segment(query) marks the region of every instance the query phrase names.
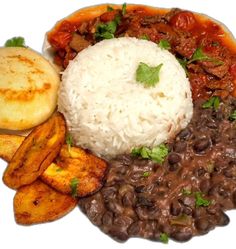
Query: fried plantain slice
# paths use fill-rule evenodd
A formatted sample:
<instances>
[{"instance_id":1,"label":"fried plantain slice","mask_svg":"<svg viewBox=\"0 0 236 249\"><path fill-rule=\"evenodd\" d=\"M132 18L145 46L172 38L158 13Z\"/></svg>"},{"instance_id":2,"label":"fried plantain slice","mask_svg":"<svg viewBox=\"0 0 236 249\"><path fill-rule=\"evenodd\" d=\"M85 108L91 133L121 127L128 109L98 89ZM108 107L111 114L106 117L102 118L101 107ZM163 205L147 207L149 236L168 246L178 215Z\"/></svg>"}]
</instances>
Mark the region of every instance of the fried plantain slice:
<instances>
[{"instance_id":1,"label":"fried plantain slice","mask_svg":"<svg viewBox=\"0 0 236 249\"><path fill-rule=\"evenodd\" d=\"M45 170L41 176L41 179L50 186L63 193L67 194L71 194L78 197L84 197L97 191L101 188L103 184L103 180L107 167L107 163L103 160L87 152L80 148L74 147L68 148L67 144L63 146L56 164L54 163L52 164Z\"/></svg>"},{"instance_id":2,"label":"fried plantain slice","mask_svg":"<svg viewBox=\"0 0 236 249\"><path fill-rule=\"evenodd\" d=\"M6 185L11 188L16 189L24 185L30 184L36 180L45 170L52 162L55 158L59 152L64 141L65 137L66 126L65 121L61 113L55 113L48 121L36 127L23 142L19 148L14 155L7 168L4 173L3 180Z\"/></svg>"},{"instance_id":3,"label":"fried plantain slice","mask_svg":"<svg viewBox=\"0 0 236 249\"><path fill-rule=\"evenodd\" d=\"M0 134L0 158L1 158L6 161L9 162L12 158L15 153L22 143L24 141L25 137L16 135L14 135Z\"/></svg>"},{"instance_id":4,"label":"fried plantain slice","mask_svg":"<svg viewBox=\"0 0 236 249\"><path fill-rule=\"evenodd\" d=\"M34 224L46 222L53 221L62 217L71 211L77 204L77 200L68 195L63 194L58 192L39 180L37 180L29 185L27 185L19 188L16 193L14 199L14 213L16 222L19 224L29 225Z\"/></svg>"}]
</instances>

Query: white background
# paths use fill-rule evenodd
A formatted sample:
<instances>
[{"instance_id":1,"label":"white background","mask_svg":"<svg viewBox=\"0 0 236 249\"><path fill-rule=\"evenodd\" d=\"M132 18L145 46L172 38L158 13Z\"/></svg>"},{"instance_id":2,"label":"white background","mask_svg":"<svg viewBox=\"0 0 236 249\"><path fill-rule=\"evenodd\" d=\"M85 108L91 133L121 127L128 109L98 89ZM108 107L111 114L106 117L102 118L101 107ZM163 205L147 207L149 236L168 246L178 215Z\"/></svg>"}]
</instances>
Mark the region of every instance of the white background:
<instances>
[{"instance_id":1,"label":"white background","mask_svg":"<svg viewBox=\"0 0 236 249\"><path fill-rule=\"evenodd\" d=\"M0 248L18 248L23 249L54 248L58 249L73 248L105 248L103 249L133 248L137 249L146 247L150 249L155 248L169 248L182 249L189 248L193 249L208 248L235 248L236 226L236 211L227 212L231 220L230 224L226 227L222 228L217 228L205 236L197 237L186 243L182 244L171 241L166 245L141 239L131 239L125 243L118 243L113 240L101 232L82 214L78 208L60 220L50 223L31 226L21 226L16 224L14 220L13 209L13 203L14 191L8 189L0 180ZM42 47L45 32L49 30L55 23L58 20L66 16L80 8L91 5L109 2L100 0L99 1L91 0L84 1L79 0L1 0L0 15L0 47L4 44L6 40L14 36L24 36L27 45L40 52ZM234 1L226 0L223 1L215 0L134 0L125 2L148 4L159 7L176 7L183 8L207 14L223 22L233 33L236 37L236 16L235 12ZM6 165L0 158L0 175L2 175ZM123 3L123 1L114 1L110 0L109 3Z\"/></svg>"}]
</instances>

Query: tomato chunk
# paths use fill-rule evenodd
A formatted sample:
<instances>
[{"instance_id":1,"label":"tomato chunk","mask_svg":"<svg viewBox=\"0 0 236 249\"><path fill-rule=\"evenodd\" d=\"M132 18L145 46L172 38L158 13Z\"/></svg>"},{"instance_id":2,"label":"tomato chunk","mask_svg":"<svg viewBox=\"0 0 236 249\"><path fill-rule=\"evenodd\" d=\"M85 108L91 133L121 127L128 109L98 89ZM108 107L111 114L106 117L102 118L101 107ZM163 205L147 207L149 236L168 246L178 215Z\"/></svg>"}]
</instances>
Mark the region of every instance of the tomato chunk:
<instances>
[{"instance_id":1,"label":"tomato chunk","mask_svg":"<svg viewBox=\"0 0 236 249\"><path fill-rule=\"evenodd\" d=\"M193 29L197 22L193 14L194 13L192 13L188 11L181 11L176 14L170 19L170 23L172 26L181 30L188 31L192 29Z\"/></svg>"}]
</instances>

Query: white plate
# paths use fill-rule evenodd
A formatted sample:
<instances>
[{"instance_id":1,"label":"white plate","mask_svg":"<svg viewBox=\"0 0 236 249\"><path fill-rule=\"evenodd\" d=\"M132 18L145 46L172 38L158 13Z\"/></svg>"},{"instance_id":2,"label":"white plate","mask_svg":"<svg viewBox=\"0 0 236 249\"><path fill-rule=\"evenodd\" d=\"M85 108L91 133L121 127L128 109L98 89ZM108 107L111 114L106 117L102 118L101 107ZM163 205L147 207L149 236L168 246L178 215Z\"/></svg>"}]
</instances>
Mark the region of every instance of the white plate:
<instances>
[{"instance_id":1,"label":"white plate","mask_svg":"<svg viewBox=\"0 0 236 249\"><path fill-rule=\"evenodd\" d=\"M146 247L150 249L155 248L171 248L180 249L190 248L192 249L220 247L229 248L233 248L235 243L236 229L236 211L227 212L231 220L230 224L223 228L217 228L207 235L199 237L195 237L190 241L183 244L170 241L168 246L162 244L141 239L131 239L125 243L117 243L109 237L104 234L97 228L82 214L78 208L60 220L50 223L31 226L20 226L15 223L13 213L13 203L14 191L9 189L0 180L0 248L16 248L33 249L54 248L58 249L73 248L97 248L99 247L112 249L121 248L133 248L137 249ZM42 47L45 32L53 26L55 22L82 7L102 3L109 2L90 0L85 1L73 0L49 0L45 1L41 0L1 0L0 28L1 33L0 40L0 45L4 44L6 40L14 36L24 36L27 45L40 52ZM159 1L146 0L126 1L126 2L147 4L159 7L176 7L183 8L207 14L224 23L232 32L236 37L235 7L232 0L217 1L213 0L171 0L157 0ZM2 174L7 164L0 160L0 173ZM123 1L114 1L110 0L109 3L123 3Z\"/></svg>"}]
</instances>

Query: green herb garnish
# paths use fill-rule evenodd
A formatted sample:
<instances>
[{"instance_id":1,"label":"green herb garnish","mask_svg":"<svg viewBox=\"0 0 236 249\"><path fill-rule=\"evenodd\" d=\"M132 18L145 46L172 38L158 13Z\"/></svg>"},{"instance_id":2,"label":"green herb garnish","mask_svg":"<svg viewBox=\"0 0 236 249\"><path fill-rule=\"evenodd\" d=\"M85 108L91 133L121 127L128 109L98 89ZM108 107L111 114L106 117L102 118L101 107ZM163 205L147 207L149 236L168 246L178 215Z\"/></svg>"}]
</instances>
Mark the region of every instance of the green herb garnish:
<instances>
[{"instance_id":1,"label":"green herb garnish","mask_svg":"<svg viewBox=\"0 0 236 249\"><path fill-rule=\"evenodd\" d=\"M177 58L178 61L183 68L187 76L188 76L188 72L187 67L188 62L186 58L183 59Z\"/></svg>"},{"instance_id":2,"label":"green herb garnish","mask_svg":"<svg viewBox=\"0 0 236 249\"><path fill-rule=\"evenodd\" d=\"M167 244L169 240L169 236L165 233L161 233L160 236L160 241L163 243Z\"/></svg>"},{"instance_id":3,"label":"green herb garnish","mask_svg":"<svg viewBox=\"0 0 236 249\"><path fill-rule=\"evenodd\" d=\"M14 37L12 38L7 40L4 45L6 47L25 47L25 41L23 37Z\"/></svg>"},{"instance_id":4,"label":"green herb garnish","mask_svg":"<svg viewBox=\"0 0 236 249\"><path fill-rule=\"evenodd\" d=\"M118 24L119 26L120 21L120 17L119 15L115 15L117 16L111 21L106 23L102 23L98 24L96 28L95 37L97 40L110 39L114 38L114 35L116 31Z\"/></svg>"},{"instance_id":5,"label":"green herb garnish","mask_svg":"<svg viewBox=\"0 0 236 249\"><path fill-rule=\"evenodd\" d=\"M161 39L158 44L160 48L168 50L171 49L171 46L168 40L162 39Z\"/></svg>"},{"instance_id":6,"label":"green herb garnish","mask_svg":"<svg viewBox=\"0 0 236 249\"><path fill-rule=\"evenodd\" d=\"M132 149L132 150L131 154L135 156L140 156L145 159L149 159L154 161L160 164L162 164L163 163L165 159L168 154L168 148L163 144L160 145L155 147L151 149L147 147L143 147L137 148Z\"/></svg>"},{"instance_id":7,"label":"green herb garnish","mask_svg":"<svg viewBox=\"0 0 236 249\"><path fill-rule=\"evenodd\" d=\"M151 173L152 172L147 171L143 173L143 177L149 177Z\"/></svg>"},{"instance_id":8,"label":"green herb garnish","mask_svg":"<svg viewBox=\"0 0 236 249\"><path fill-rule=\"evenodd\" d=\"M77 189L79 182L80 181L76 178L72 178L74 179L71 179L70 185L71 193L72 197L76 198L77 196Z\"/></svg>"},{"instance_id":9,"label":"green herb garnish","mask_svg":"<svg viewBox=\"0 0 236 249\"><path fill-rule=\"evenodd\" d=\"M114 10L114 8L108 5L107 7L107 11L110 12Z\"/></svg>"},{"instance_id":10,"label":"green herb garnish","mask_svg":"<svg viewBox=\"0 0 236 249\"><path fill-rule=\"evenodd\" d=\"M236 120L236 110L235 110L230 114L229 119L231 121L232 121Z\"/></svg>"},{"instance_id":11,"label":"green herb garnish","mask_svg":"<svg viewBox=\"0 0 236 249\"><path fill-rule=\"evenodd\" d=\"M217 96L212 96L210 99L202 104L202 108L206 109L210 108L214 108L216 111L219 107L220 103L220 98Z\"/></svg>"},{"instance_id":12,"label":"green herb garnish","mask_svg":"<svg viewBox=\"0 0 236 249\"><path fill-rule=\"evenodd\" d=\"M222 65L223 63L223 62L214 58L212 58L208 56L205 54L204 53L202 50L202 48L197 48L192 56L192 58L188 61L188 65L189 64L195 61L208 61L212 62L216 65Z\"/></svg>"},{"instance_id":13,"label":"green herb garnish","mask_svg":"<svg viewBox=\"0 0 236 249\"><path fill-rule=\"evenodd\" d=\"M140 35L139 39L148 40L150 40L149 36L145 34L141 36Z\"/></svg>"},{"instance_id":14,"label":"green herb garnish","mask_svg":"<svg viewBox=\"0 0 236 249\"><path fill-rule=\"evenodd\" d=\"M182 190L182 194L185 195L191 195L192 194L191 190L184 188Z\"/></svg>"},{"instance_id":15,"label":"green herb garnish","mask_svg":"<svg viewBox=\"0 0 236 249\"><path fill-rule=\"evenodd\" d=\"M201 206L206 207L210 205L211 203L211 201L203 198L202 195L202 193L200 192L196 192L195 195L195 203L196 207L200 207Z\"/></svg>"},{"instance_id":16,"label":"green herb garnish","mask_svg":"<svg viewBox=\"0 0 236 249\"><path fill-rule=\"evenodd\" d=\"M66 142L68 149L69 153L70 152L72 144L73 144L73 140L71 134L69 133L67 133L66 138Z\"/></svg>"},{"instance_id":17,"label":"green herb garnish","mask_svg":"<svg viewBox=\"0 0 236 249\"><path fill-rule=\"evenodd\" d=\"M142 62L140 62L136 71L136 81L144 84L145 87L149 87L154 86L159 82L159 76L160 70L163 65L162 63L155 67L151 67L146 64Z\"/></svg>"},{"instance_id":18,"label":"green herb garnish","mask_svg":"<svg viewBox=\"0 0 236 249\"><path fill-rule=\"evenodd\" d=\"M122 6L122 14L123 16L127 13L126 6L127 8L127 4L125 2Z\"/></svg>"}]
</instances>

